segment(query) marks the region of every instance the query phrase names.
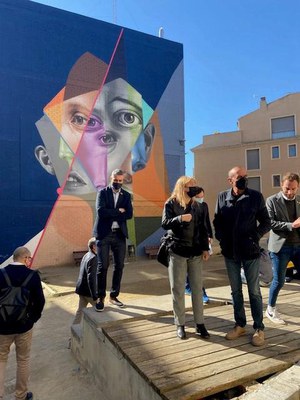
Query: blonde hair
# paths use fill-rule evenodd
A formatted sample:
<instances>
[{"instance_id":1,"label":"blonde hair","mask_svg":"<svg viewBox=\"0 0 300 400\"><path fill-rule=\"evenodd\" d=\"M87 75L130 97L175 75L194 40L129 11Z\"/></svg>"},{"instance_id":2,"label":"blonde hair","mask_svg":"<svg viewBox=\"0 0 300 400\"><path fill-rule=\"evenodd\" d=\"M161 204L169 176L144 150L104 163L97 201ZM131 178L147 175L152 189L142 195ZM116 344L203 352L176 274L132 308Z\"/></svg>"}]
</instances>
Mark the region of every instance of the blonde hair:
<instances>
[{"instance_id":1,"label":"blonde hair","mask_svg":"<svg viewBox=\"0 0 300 400\"><path fill-rule=\"evenodd\" d=\"M191 183L196 186L196 182L195 178L187 176L182 176L177 180L172 193L169 199L167 200L170 200L175 199L181 206L185 208L188 203L188 201L187 203L188 197L185 190L184 190L186 185Z\"/></svg>"}]
</instances>

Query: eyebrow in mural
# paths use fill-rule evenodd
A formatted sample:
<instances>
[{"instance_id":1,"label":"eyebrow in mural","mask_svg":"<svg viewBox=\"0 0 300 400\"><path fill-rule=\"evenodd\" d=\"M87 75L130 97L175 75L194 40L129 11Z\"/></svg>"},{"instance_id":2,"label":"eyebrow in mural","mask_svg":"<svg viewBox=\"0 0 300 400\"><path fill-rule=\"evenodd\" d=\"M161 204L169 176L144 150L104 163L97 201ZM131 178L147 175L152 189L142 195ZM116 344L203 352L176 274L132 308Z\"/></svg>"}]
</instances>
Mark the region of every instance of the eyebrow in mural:
<instances>
[{"instance_id":1,"label":"eyebrow in mural","mask_svg":"<svg viewBox=\"0 0 300 400\"><path fill-rule=\"evenodd\" d=\"M155 126L148 122L154 112L143 99L141 94L137 91L123 78L115 78L116 73L112 73L114 79L103 84L108 74L109 69L114 70L113 60L108 66L90 53L85 53L77 62L70 72L62 101L60 96L58 104L54 99L45 108L45 112L59 134L53 136L53 140L59 139L59 159L67 161L63 167L57 165L57 157L48 153L46 148L39 145L36 149L36 156L40 163L49 173L56 174L64 194L72 194L80 196L88 193L92 193L106 186L111 172L118 167L125 171L125 184L130 185L132 181L132 174L146 167L150 155L155 134ZM86 73L90 70L89 77L93 71L97 71L96 78L86 86ZM50 134L43 131L37 122L37 126L45 144L44 137ZM97 85L102 87L96 91ZM58 119L58 109L60 114Z\"/></svg>"},{"instance_id":2,"label":"eyebrow in mural","mask_svg":"<svg viewBox=\"0 0 300 400\"><path fill-rule=\"evenodd\" d=\"M155 135L155 127L150 121L154 111L144 100L139 92L124 79L124 74L119 73L119 59L114 71L114 59L121 36L120 36L109 65L105 63L90 53L83 54L70 71L65 88L44 108L44 116L36 124L45 145L36 147L35 151L36 157L46 171L57 176L60 186L58 190L59 194L78 196L86 199L88 194L95 196L96 192L107 185L112 171L119 168L124 171L124 186L132 192L132 174L145 168L150 155ZM47 221L44 232L48 226L58 202L58 198ZM44 239L42 235L39 244Z\"/></svg>"}]
</instances>

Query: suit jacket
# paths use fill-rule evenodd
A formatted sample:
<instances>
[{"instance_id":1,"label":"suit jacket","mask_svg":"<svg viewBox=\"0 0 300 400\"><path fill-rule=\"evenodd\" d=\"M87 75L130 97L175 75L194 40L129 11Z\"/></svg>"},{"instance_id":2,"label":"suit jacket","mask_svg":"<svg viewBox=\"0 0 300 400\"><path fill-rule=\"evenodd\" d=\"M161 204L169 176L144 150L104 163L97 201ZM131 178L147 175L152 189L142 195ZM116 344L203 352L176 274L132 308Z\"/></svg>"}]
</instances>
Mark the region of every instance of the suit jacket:
<instances>
[{"instance_id":1,"label":"suit jacket","mask_svg":"<svg viewBox=\"0 0 300 400\"><path fill-rule=\"evenodd\" d=\"M104 238L111 232L111 228L113 221L117 222L124 237L128 238L127 220L132 218L133 214L132 202L131 201L131 196L128 192L121 188L116 206L115 208L114 203L114 198L112 188L111 186L107 186L107 187L99 191L97 195L96 202L96 210L97 214L94 226L94 234L96 238L100 240ZM126 212L121 213L118 208L124 208Z\"/></svg>"},{"instance_id":2,"label":"suit jacket","mask_svg":"<svg viewBox=\"0 0 300 400\"><path fill-rule=\"evenodd\" d=\"M289 221L288 211L287 210L282 192L280 192L267 198L266 205L269 215L271 219L271 228L269 240L268 245L268 250L276 253L280 251L285 242L288 235L292 230L292 222ZM300 217L300 196L296 196L295 200L296 202L296 211L297 217Z\"/></svg>"},{"instance_id":3,"label":"suit jacket","mask_svg":"<svg viewBox=\"0 0 300 400\"><path fill-rule=\"evenodd\" d=\"M80 295L93 298L95 301L98 297L97 288L97 257L95 253L94 254L91 250L85 254L82 259L80 266L80 270L78 280L76 286L75 292Z\"/></svg>"},{"instance_id":4,"label":"suit jacket","mask_svg":"<svg viewBox=\"0 0 300 400\"><path fill-rule=\"evenodd\" d=\"M34 323L38 321L41 316L45 301L40 277L38 271L33 271L33 275L25 287L29 292L29 296L28 315L26 320L17 321L10 324L5 324L5 326L0 326L0 335L20 334L28 331L33 328ZM24 281L31 272L31 270L24 265L14 264L10 264L5 267L7 273L10 279L12 286L21 286ZM0 275L0 288L6 288L7 284L2 273Z\"/></svg>"}]
</instances>

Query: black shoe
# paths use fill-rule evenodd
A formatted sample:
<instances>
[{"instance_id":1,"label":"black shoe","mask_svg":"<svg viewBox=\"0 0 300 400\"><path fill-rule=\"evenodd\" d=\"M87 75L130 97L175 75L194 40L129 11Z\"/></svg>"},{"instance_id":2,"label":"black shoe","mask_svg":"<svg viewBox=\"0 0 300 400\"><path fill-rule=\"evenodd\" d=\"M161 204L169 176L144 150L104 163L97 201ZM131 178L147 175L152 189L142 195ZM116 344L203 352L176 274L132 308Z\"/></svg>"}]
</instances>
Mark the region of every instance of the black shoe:
<instances>
[{"instance_id":1,"label":"black shoe","mask_svg":"<svg viewBox=\"0 0 300 400\"><path fill-rule=\"evenodd\" d=\"M27 394L25 398L25 400L33 400L33 393L31 392L27 392Z\"/></svg>"},{"instance_id":2,"label":"black shoe","mask_svg":"<svg viewBox=\"0 0 300 400\"><path fill-rule=\"evenodd\" d=\"M204 324L197 324L196 327L196 334L201 336L204 339L209 339L210 337L210 335L206 329Z\"/></svg>"},{"instance_id":3,"label":"black shoe","mask_svg":"<svg viewBox=\"0 0 300 400\"><path fill-rule=\"evenodd\" d=\"M95 310L98 312L102 312L104 309L104 299L99 299L97 303L95 305Z\"/></svg>"},{"instance_id":4,"label":"black shoe","mask_svg":"<svg viewBox=\"0 0 300 400\"><path fill-rule=\"evenodd\" d=\"M183 325L178 325L177 328L177 334L178 338L182 339L186 339L186 334L185 329Z\"/></svg>"},{"instance_id":5,"label":"black shoe","mask_svg":"<svg viewBox=\"0 0 300 400\"><path fill-rule=\"evenodd\" d=\"M285 277L285 282L288 283L292 281L293 279L290 277Z\"/></svg>"}]
</instances>

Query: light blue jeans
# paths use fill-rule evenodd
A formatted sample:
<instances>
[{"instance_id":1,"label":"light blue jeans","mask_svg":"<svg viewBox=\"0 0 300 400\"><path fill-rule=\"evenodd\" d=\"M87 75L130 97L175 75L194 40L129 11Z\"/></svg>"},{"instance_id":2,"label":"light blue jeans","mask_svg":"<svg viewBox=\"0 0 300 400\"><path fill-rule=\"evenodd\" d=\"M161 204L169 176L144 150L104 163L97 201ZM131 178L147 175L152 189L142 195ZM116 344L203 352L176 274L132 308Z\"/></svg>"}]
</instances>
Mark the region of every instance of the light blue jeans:
<instances>
[{"instance_id":1,"label":"light blue jeans","mask_svg":"<svg viewBox=\"0 0 300 400\"><path fill-rule=\"evenodd\" d=\"M185 325L185 289L186 277L188 276L192 293L191 297L194 319L195 324L203 324L203 312L202 289L202 256L188 257L190 258L182 257L170 251L170 259L168 268L170 285L172 297L174 317L174 321L176 325Z\"/></svg>"},{"instance_id":2,"label":"light blue jeans","mask_svg":"<svg viewBox=\"0 0 300 400\"><path fill-rule=\"evenodd\" d=\"M241 267L243 266L247 282L252 317L254 322L252 327L255 329L264 330L263 317L263 309L262 298L259 283L259 258L252 260L247 260L237 261L225 257L225 262L231 287L234 311L234 316L236 324L243 328L246 324L246 316L244 306L244 301L242 288L241 271Z\"/></svg>"},{"instance_id":3,"label":"light blue jeans","mask_svg":"<svg viewBox=\"0 0 300 400\"><path fill-rule=\"evenodd\" d=\"M275 307L278 295L280 290L284 285L287 265L290 260L292 260L294 264L299 268L300 262L300 246L294 246L284 245L278 253L270 252L270 257L272 261L273 277L272 283L270 288L269 297L269 306Z\"/></svg>"}]
</instances>

